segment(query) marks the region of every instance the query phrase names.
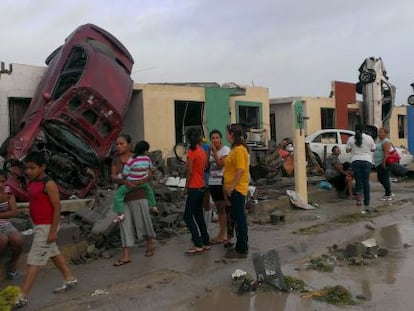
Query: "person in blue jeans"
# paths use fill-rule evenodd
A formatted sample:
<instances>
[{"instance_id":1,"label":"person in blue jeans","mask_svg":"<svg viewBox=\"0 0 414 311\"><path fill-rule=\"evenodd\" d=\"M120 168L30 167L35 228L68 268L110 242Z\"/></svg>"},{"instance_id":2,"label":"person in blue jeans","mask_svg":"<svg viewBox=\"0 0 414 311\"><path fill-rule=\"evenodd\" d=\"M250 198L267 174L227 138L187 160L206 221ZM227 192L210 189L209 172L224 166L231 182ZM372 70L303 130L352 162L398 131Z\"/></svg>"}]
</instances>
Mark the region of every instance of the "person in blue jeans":
<instances>
[{"instance_id":1,"label":"person in blue jeans","mask_svg":"<svg viewBox=\"0 0 414 311\"><path fill-rule=\"evenodd\" d=\"M370 208L370 187L369 178L372 165L372 156L371 152L375 151L376 145L372 137L364 133L362 125L358 124L355 129L355 136L350 137L347 143L346 152L351 152L351 165L355 180L355 194L357 207L358 206L362 205L362 191L363 189L364 207L362 213L368 213L372 211Z\"/></svg>"},{"instance_id":2,"label":"person in blue jeans","mask_svg":"<svg viewBox=\"0 0 414 311\"><path fill-rule=\"evenodd\" d=\"M194 245L185 252L186 255L198 254L210 249L210 240L204 217L203 206L203 200L206 188L205 177L205 171L207 154L203 149L201 145L201 134L199 130L191 127L186 134L190 145L187 156L186 166L187 170L187 175L186 184L184 192L187 196L184 213L184 220L191 234L191 238Z\"/></svg>"}]
</instances>

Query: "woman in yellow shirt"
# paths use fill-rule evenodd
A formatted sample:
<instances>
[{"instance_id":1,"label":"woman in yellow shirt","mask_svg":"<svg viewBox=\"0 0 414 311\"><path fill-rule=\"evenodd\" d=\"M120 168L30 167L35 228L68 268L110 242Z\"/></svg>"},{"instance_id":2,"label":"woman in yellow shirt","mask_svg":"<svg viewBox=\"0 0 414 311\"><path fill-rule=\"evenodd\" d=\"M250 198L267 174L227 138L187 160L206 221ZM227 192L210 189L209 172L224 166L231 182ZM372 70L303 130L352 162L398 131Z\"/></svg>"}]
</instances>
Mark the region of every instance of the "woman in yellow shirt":
<instances>
[{"instance_id":1,"label":"woman in yellow shirt","mask_svg":"<svg viewBox=\"0 0 414 311\"><path fill-rule=\"evenodd\" d=\"M237 241L235 247L228 250L225 256L229 258L243 258L247 257L248 249L248 235L247 220L245 210L245 202L248 191L249 177L249 165L248 150L244 141L243 130L238 124L231 124L226 127L226 139L232 144L230 153L224 160L224 188L231 205L231 215L236 226L236 235Z\"/></svg>"}]
</instances>

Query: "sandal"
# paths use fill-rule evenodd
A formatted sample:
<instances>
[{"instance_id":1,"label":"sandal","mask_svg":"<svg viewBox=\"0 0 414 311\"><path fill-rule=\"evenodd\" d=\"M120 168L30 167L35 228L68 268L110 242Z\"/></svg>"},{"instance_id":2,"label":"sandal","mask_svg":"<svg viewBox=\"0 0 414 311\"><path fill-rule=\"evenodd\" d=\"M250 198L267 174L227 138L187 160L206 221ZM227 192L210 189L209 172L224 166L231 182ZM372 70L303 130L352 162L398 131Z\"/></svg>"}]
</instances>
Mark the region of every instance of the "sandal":
<instances>
[{"instance_id":1,"label":"sandal","mask_svg":"<svg viewBox=\"0 0 414 311\"><path fill-rule=\"evenodd\" d=\"M131 262L131 260L125 260L119 259L117 262L113 263L113 266L116 267L122 266L127 264Z\"/></svg>"},{"instance_id":2,"label":"sandal","mask_svg":"<svg viewBox=\"0 0 414 311\"><path fill-rule=\"evenodd\" d=\"M193 255L200 254L204 252L204 248L200 247L201 248L194 247L193 248L189 248L185 253L185 255Z\"/></svg>"},{"instance_id":3,"label":"sandal","mask_svg":"<svg viewBox=\"0 0 414 311\"><path fill-rule=\"evenodd\" d=\"M205 245L204 247L203 245L203 250L207 251L210 250L211 250L211 246L209 245Z\"/></svg>"},{"instance_id":4,"label":"sandal","mask_svg":"<svg viewBox=\"0 0 414 311\"><path fill-rule=\"evenodd\" d=\"M228 241L226 239L220 240L216 238L210 240L210 244L214 244L212 245L218 244L222 244Z\"/></svg>"},{"instance_id":5,"label":"sandal","mask_svg":"<svg viewBox=\"0 0 414 311\"><path fill-rule=\"evenodd\" d=\"M154 249L149 249L148 251L147 249L144 256L149 257L153 256L154 254Z\"/></svg>"}]
</instances>

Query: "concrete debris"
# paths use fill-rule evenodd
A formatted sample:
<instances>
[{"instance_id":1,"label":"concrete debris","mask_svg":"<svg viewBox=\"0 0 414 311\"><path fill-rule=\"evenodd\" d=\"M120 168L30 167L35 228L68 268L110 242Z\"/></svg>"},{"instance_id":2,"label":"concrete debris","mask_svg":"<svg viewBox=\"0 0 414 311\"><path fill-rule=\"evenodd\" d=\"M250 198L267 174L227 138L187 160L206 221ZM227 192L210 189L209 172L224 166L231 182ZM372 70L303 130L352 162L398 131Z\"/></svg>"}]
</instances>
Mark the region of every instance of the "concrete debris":
<instances>
[{"instance_id":1,"label":"concrete debris","mask_svg":"<svg viewBox=\"0 0 414 311\"><path fill-rule=\"evenodd\" d=\"M239 278L243 277L243 276L247 275L247 272L244 271L239 269L236 269L232 274L232 276L231 274L233 280Z\"/></svg>"},{"instance_id":2,"label":"concrete debris","mask_svg":"<svg viewBox=\"0 0 414 311\"><path fill-rule=\"evenodd\" d=\"M105 289L96 289L96 290L89 295L91 296L93 297L94 296L106 295L110 293Z\"/></svg>"}]
</instances>

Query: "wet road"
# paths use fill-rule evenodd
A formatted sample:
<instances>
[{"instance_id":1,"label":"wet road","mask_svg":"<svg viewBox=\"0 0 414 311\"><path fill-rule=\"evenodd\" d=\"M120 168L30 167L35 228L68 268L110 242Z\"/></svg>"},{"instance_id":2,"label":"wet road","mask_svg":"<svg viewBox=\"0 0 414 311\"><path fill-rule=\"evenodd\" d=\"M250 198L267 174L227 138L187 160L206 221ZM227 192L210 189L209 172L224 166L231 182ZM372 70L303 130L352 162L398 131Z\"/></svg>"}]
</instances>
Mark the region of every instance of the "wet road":
<instances>
[{"instance_id":1,"label":"wet road","mask_svg":"<svg viewBox=\"0 0 414 311\"><path fill-rule=\"evenodd\" d=\"M378 258L368 265L364 266L349 266L344 264L337 266L332 273L325 273L306 269L304 262L300 262L283 266L283 273L302 279L311 287L318 288L329 286L342 285L350 291L354 297L361 296L365 298L356 305L339 307L315 301L293 293L289 294L277 292L238 295L233 287L222 288L211 293L201 299L194 305L193 309L198 311L217 310L263 311L272 310L276 311L341 310L394 311L409 311L414 309L414 296L412 290L414 279L414 247L406 247L414 244L414 221L412 217L406 217L402 223L389 226L380 229L375 232L361 238L375 237L381 247L390 250L385 258Z\"/></svg>"}]
</instances>

